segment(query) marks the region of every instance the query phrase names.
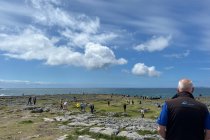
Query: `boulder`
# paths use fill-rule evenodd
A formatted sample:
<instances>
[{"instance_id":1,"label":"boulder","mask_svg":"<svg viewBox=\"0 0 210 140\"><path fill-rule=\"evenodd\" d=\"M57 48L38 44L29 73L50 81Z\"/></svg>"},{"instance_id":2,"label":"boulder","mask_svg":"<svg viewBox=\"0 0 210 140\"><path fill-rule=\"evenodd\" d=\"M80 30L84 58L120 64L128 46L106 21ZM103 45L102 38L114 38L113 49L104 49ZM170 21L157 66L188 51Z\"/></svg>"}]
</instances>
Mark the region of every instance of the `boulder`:
<instances>
[{"instance_id":1,"label":"boulder","mask_svg":"<svg viewBox=\"0 0 210 140\"><path fill-rule=\"evenodd\" d=\"M36 108L32 110L31 109L31 113L42 113L43 111L43 109L41 108Z\"/></svg>"}]
</instances>

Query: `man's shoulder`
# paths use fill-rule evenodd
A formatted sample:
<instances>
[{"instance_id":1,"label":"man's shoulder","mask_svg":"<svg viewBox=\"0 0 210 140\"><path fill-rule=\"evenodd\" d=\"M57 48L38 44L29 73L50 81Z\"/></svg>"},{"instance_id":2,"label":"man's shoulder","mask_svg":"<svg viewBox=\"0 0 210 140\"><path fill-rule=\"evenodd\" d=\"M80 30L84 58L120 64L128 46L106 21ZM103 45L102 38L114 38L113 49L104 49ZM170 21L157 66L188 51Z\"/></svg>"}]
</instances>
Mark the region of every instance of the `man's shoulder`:
<instances>
[{"instance_id":1,"label":"man's shoulder","mask_svg":"<svg viewBox=\"0 0 210 140\"><path fill-rule=\"evenodd\" d=\"M206 105L205 104L201 102L191 98L187 98L187 101L186 98L175 98L173 99L169 99L165 101L166 105L169 107L173 107L177 105L179 106L179 104L183 104L187 103L185 104L190 103L191 104L192 103L196 106L200 108L201 109L208 110Z\"/></svg>"},{"instance_id":2,"label":"man's shoulder","mask_svg":"<svg viewBox=\"0 0 210 140\"><path fill-rule=\"evenodd\" d=\"M197 104L204 108L207 108L206 104L203 103L199 101L195 100L194 100Z\"/></svg>"}]
</instances>

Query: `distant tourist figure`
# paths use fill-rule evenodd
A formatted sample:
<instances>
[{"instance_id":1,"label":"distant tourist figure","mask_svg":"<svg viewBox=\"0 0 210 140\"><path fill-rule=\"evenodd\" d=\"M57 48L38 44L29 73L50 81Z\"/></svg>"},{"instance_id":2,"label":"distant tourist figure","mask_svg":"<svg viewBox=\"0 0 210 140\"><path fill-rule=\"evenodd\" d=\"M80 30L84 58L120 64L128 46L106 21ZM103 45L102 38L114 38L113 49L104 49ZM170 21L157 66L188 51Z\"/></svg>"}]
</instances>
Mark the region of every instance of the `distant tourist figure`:
<instances>
[{"instance_id":1,"label":"distant tourist figure","mask_svg":"<svg viewBox=\"0 0 210 140\"><path fill-rule=\"evenodd\" d=\"M210 138L210 117L209 112L205 104L199 102L194 99L193 93L194 89L192 81L187 79L183 79L178 82L178 90L177 97L173 99L166 100L162 108L162 110L158 119L157 122L159 124L158 128L158 132L164 139L169 140L209 140Z\"/></svg>"},{"instance_id":2,"label":"distant tourist figure","mask_svg":"<svg viewBox=\"0 0 210 140\"><path fill-rule=\"evenodd\" d=\"M66 100L63 104L63 109L66 110L67 110L68 102Z\"/></svg>"},{"instance_id":3,"label":"distant tourist figure","mask_svg":"<svg viewBox=\"0 0 210 140\"><path fill-rule=\"evenodd\" d=\"M141 100L140 99L139 104L141 104Z\"/></svg>"},{"instance_id":4,"label":"distant tourist figure","mask_svg":"<svg viewBox=\"0 0 210 140\"><path fill-rule=\"evenodd\" d=\"M86 104L82 102L80 105L81 109L82 112L86 112Z\"/></svg>"},{"instance_id":5,"label":"distant tourist figure","mask_svg":"<svg viewBox=\"0 0 210 140\"><path fill-rule=\"evenodd\" d=\"M63 99L60 99L60 109L63 109Z\"/></svg>"},{"instance_id":6,"label":"distant tourist figure","mask_svg":"<svg viewBox=\"0 0 210 140\"><path fill-rule=\"evenodd\" d=\"M108 101L108 106L110 106L110 101Z\"/></svg>"},{"instance_id":7,"label":"distant tourist figure","mask_svg":"<svg viewBox=\"0 0 210 140\"><path fill-rule=\"evenodd\" d=\"M132 99L132 105L134 105L134 101Z\"/></svg>"},{"instance_id":8,"label":"distant tourist figure","mask_svg":"<svg viewBox=\"0 0 210 140\"><path fill-rule=\"evenodd\" d=\"M123 105L124 112L126 112L126 110L127 104L125 102Z\"/></svg>"},{"instance_id":9,"label":"distant tourist figure","mask_svg":"<svg viewBox=\"0 0 210 140\"><path fill-rule=\"evenodd\" d=\"M27 105L32 105L32 99L31 95L28 99L28 101Z\"/></svg>"},{"instance_id":10,"label":"distant tourist figure","mask_svg":"<svg viewBox=\"0 0 210 140\"><path fill-rule=\"evenodd\" d=\"M75 97L73 97L74 102L77 102L77 98Z\"/></svg>"},{"instance_id":11,"label":"distant tourist figure","mask_svg":"<svg viewBox=\"0 0 210 140\"><path fill-rule=\"evenodd\" d=\"M33 103L35 106L36 102L36 96L34 96L33 99Z\"/></svg>"},{"instance_id":12,"label":"distant tourist figure","mask_svg":"<svg viewBox=\"0 0 210 140\"><path fill-rule=\"evenodd\" d=\"M143 108L141 111L141 117L144 118L144 117L145 112Z\"/></svg>"},{"instance_id":13,"label":"distant tourist figure","mask_svg":"<svg viewBox=\"0 0 210 140\"><path fill-rule=\"evenodd\" d=\"M94 112L94 104L90 104L90 108L92 115Z\"/></svg>"}]
</instances>

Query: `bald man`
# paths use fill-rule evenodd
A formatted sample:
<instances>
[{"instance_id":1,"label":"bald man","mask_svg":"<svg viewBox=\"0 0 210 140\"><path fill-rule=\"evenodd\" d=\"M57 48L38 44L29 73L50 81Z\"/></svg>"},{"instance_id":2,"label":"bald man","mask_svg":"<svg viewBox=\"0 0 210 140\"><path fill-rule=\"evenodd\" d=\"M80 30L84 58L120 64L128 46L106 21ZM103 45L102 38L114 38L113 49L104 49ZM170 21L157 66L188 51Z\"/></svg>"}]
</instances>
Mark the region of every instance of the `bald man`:
<instances>
[{"instance_id":1,"label":"bald man","mask_svg":"<svg viewBox=\"0 0 210 140\"><path fill-rule=\"evenodd\" d=\"M164 139L169 140L210 140L210 116L207 107L203 104L195 100L192 94L194 90L193 84L191 80L187 79L183 79L179 81L178 86L178 93L176 98L168 100L163 104L162 110L159 117L157 121L158 125L158 131L159 133Z\"/></svg>"}]
</instances>

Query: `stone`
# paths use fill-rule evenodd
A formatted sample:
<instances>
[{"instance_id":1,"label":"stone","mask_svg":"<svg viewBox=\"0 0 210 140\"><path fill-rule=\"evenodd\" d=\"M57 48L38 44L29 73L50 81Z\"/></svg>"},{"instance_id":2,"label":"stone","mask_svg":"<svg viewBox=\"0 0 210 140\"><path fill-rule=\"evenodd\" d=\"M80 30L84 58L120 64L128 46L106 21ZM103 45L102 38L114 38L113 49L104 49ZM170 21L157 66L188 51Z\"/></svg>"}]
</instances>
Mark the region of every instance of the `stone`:
<instances>
[{"instance_id":1,"label":"stone","mask_svg":"<svg viewBox=\"0 0 210 140\"><path fill-rule=\"evenodd\" d=\"M98 133L99 133L111 136L112 135L116 135L119 131L116 129L108 128L94 127L92 128L90 128L89 132Z\"/></svg>"},{"instance_id":2,"label":"stone","mask_svg":"<svg viewBox=\"0 0 210 140\"><path fill-rule=\"evenodd\" d=\"M70 127L65 125L61 125L63 126L59 126L60 131L61 130L66 130L64 131L69 130L70 130Z\"/></svg>"},{"instance_id":3,"label":"stone","mask_svg":"<svg viewBox=\"0 0 210 140\"><path fill-rule=\"evenodd\" d=\"M49 118L43 118L45 122L54 122L56 120Z\"/></svg>"},{"instance_id":4,"label":"stone","mask_svg":"<svg viewBox=\"0 0 210 140\"><path fill-rule=\"evenodd\" d=\"M129 140L144 140L144 137L143 137L136 132L135 132L121 131L117 136L127 137Z\"/></svg>"},{"instance_id":5,"label":"stone","mask_svg":"<svg viewBox=\"0 0 210 140\"><path fill-rule=\"evenodd\" d=\"M42 113L43 111L43 109L41 108L36 108L32 110L31 109L31 113Z\"/></svg>"},{"instance_id":6,"label":"stone","mask_svg":"<svg viewBox=\"0 0 210 140\"><path fill-rule=\"evenodd\" d=\"M97 140L92 138L88 135L83 135L85 136L80 136L79 135L78 140Z\"/></svg>"},{"instance_id":7,"label":"stone","mask_svg":"<svg viewBox=\"0 0 210 140\"><path fill-rule=\"evenodd\" d=\"M66 134L63 136L61 136L55 140L65 140L66 139L68 135Z\"/></svg>"},{"instance_id":8,"label":"stone","mask_svg":"<svg viewBox=\"0 0 210 140\"><path fill-rule=\"evenodd\" d=\"M91 123L77 122L73 122L68 124L70 126L80 126L89 127L94 125L96 124Z\"/></svg>"},{"instance_id":9,"label":"stone","mask_svg":"<svg viewBox=\"0 0 210 140\"><path fill-rule=\"evenodd\" d=\"M112 135L117 135L118 132L120 132L116 129L108 128L104 128L106 129L102 129L100 133L111 136Z\"/></svg>"},{"instance_id":10,"label":"stone","mask_svg":"<svg viewBox=\"0 0 210 140\"><path fill-rule=\"evenodd\" d=\"M69 116L58 116L54 118L54 120L60 122L60 121L63 122L71 120L71 117Z\"/></svg>"},{"instance_id":11,"label":"stone","mask_svg":"<svg viewBox=\"0 0 210 140\"><path fill-rule=\"evenodd\" d=\"M89 132L98 133L104 128L98 127L93 127L91 128L90 128Z\"/></svg>"}]
</instances>

